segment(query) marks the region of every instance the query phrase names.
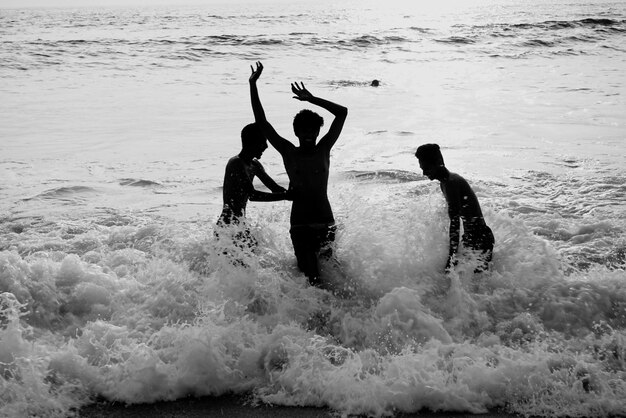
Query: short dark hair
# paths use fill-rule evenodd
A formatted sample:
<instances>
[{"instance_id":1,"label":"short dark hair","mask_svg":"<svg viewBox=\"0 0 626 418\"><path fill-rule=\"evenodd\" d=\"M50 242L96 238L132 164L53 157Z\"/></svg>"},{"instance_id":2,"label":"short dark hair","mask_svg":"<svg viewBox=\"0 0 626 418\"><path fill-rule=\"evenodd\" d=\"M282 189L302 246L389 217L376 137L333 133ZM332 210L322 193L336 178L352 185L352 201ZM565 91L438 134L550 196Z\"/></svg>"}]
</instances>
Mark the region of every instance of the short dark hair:
<instances>
[{"instance_id":1,"label":"short dark hair","mask_svg":"<svg viewBox=\"0 0 626 418\"><path fill-rule=\"evenodd\" d=\"M263 134L259 126L255 122L247 125L242 129L241 134L242 147L246 148L257 144L262 141L267 141Z\"/></svg>"},{"instance_id":2,"label":"short dark hair","mask_svg":"<svg viewBox=\"0 0 626 418\"><path fill-rule=\"evenodd\" d=\"M431 143L429 144L425 144L418 147L414 155L420 160L433 163L438 164L444 165L444 160L442 154L441 154L439 145Z\"/></svg>"},{"instance_id":3,"label":"short dark hair","mask_svg":"<svg viewBox=\"0 0 626 418\"><path fill-rule=\"evenodd\" d=\"M296 135L300 130L305 129L310 127L315 128L321 128L324 123L323 117L315 112L308 109L303 109L295 115L293 122L293 128Z\"/></svg>"}]
</instances>

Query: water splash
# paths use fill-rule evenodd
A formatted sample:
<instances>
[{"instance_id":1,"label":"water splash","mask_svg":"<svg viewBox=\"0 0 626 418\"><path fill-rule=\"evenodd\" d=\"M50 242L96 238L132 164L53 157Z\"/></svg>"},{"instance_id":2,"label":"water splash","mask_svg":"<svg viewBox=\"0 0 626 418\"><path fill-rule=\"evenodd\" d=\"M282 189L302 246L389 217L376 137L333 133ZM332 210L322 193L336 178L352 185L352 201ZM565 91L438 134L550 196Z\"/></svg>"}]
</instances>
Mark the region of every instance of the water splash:
<instances>
[{"instance_id":1,"label":"water splash","mask_svg":"<svg viewBox=\"0 0 626 418\"><path fill-rule=\"evenodd\" d=\"M396 411L413 412L423 409L480 413L496 407L523 414L586 416L603 416L624 413L626 388L626 290L623 270L597 265L584 271L568 269L558 250L523 223L504 212L484 211L497 240L492 271L478 275L461 266L447 278L440 273L446 254L446 212L439 193L409 191L416 183L393 183L405 190L383 207L361 201L359 188L371 186L366 182L347 185L336 202L343 221L337 237L337 260L321 267L327 279L343 291L334 293L306 286L305 278L297 271L286 232L287 214L278 214L268 205L250 225L260 244L255 253L213 236L212 226L124 214L61 222L25 219L4 222L0 262L0 288L3 292L0 350L3 367L3 413L65 416L96 396L129 403L177 399L181 397L253 392L258 401L287 405L328 406L344 413L380 416Z\"/></svg>"}]
</instances>

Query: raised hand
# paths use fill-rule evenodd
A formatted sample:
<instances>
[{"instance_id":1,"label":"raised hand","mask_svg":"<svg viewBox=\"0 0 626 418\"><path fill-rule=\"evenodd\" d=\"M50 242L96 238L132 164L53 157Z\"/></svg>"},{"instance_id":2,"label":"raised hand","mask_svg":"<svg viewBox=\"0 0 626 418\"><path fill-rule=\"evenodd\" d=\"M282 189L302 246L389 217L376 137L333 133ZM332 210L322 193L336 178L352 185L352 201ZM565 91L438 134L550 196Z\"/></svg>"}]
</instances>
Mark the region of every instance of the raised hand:
<instances>
[{"instance_id":1,"label":"raised hand","mask_svg":"<svg viewBox=\"0 0 626 418\"><path fill-rule=\"evenodd\" d=\"M256 83L256 82L259 78L263 70L263 66L261 62L257 60L256 65L256 71L252 65L251 66L252 74L250 75L249 82L252 83Z\"/></svg>"},{"instance_id":2,"label":"raised hand","mask_svg":"<svg viewBox=\"0 0 626 418\"><path fill-rule=\"evenodd\" d=\"M301 82L299 86L297 82L295 83L291 83L291 88L293 93L295 94L294 98L299 100L302 101L308 101L314 97L305 87L303 83Z\"/></svg>"}]
</instances>

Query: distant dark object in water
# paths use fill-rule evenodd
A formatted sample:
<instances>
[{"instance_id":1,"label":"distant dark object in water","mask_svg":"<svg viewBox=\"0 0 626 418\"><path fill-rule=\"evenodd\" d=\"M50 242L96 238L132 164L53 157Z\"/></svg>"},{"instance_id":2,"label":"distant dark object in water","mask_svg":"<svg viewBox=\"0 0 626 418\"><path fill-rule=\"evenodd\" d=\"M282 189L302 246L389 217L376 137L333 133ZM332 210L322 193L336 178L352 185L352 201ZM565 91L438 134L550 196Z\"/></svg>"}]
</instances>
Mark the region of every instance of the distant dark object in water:
<instances>
[{"instance_id":1,"label":"distant dark object in water","mask_svg":"<svg viewBox=\"0 0 626 418\"><path fill-rule=\"evenodd\" d=\"M23 233L25 229L24 225L20 224L14 224L9 226L9 230L14 233L19 234Z\"/></svg>"},{"instance_id":2,"label":"distant dark object in water","mask_svg":"<svg viewBox=\"0 0 626 418\"><path fill-rule=\"evenodd\" d=\"M337 80L329 81L329 85L337 87L365 87L370 86L377 87L381 84L381 80L375 79L371 81L366 81L344 80Z\"/></svg>"}]
</instances>

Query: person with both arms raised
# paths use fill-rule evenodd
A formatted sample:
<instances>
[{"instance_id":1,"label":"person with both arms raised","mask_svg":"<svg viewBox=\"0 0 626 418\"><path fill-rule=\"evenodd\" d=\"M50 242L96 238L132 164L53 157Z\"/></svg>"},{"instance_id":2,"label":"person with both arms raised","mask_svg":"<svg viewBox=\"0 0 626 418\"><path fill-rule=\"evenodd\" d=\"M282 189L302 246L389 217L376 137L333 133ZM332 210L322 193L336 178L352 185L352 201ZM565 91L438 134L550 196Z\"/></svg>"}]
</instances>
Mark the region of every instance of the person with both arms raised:
<instances>
[{"instance_id":1,"label":"person with both arms raised","mask_svg":"<svg viewBox=\"0 0 626 418\"><path fill-rule=\"evenodd\" d=\"M279 135L267 120L260 99L256 83L263 70L263 65L258 61L249 79L252 108L256 122L269 142L281 155L290 181L289 192L293 200L290 221L290 234L299 269L304 273L311 285L322 287L326 285L320 278L318 257L331 258L336 229L335 221L327 193L331 149L338 139L347 116L347 108L315 96L306 89L303 83L292 83L291 87L295 99L308 102L321 107L335 116L327 133L317 142L324 119L313 111L306 109L299 112L294 118L293 124L294 132L299 140L299 147Z\"/></svg>"}]
</instances>

